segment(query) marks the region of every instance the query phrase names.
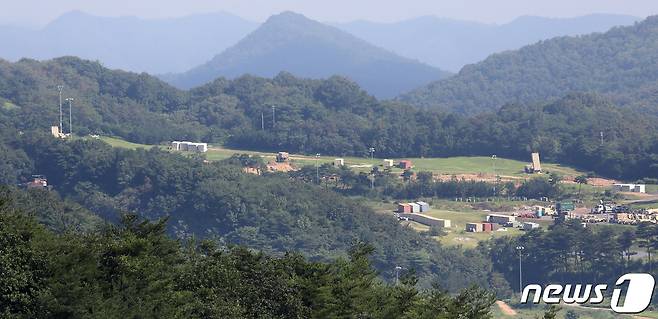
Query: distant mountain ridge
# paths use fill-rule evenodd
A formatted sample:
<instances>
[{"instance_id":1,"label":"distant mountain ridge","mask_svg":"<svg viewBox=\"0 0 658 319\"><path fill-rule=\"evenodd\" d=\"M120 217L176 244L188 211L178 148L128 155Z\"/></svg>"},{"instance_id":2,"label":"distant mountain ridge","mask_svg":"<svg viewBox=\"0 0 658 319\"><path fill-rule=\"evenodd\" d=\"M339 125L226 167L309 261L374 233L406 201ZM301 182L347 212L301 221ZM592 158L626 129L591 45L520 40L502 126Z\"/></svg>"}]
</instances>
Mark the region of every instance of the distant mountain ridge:
<instances>
[{"instance_id":1,"label":"distant mountain ridge","mask_svg":"<svg viewBox=\"0 0 658 319\"><path fill-rule=\"evenodd\" d=\"M575 37L560 37L525 47L519 50L494 54L482 62L464 67L457 75L442 81L438 81L400 97L404 101L426 108L436 108L468 114L494 110L507 103L530 103L554 99L570 92L596 92L611 98L616 104L658 114L658 39L658 16L653 16L632 26L614 28L607 32Z\"/></svg>"},{"instance_id":2,"label":"distant mountain ridge","mask_svg":"<svg viewBox=\"0 0 658 319\"><path fill-rule=\"evenodd\" d=\"M514 49L558 36L589 34L595 32L603 32L615 26L630 25L641 19L633 16L605 14L593 14L571 18L549 18L533 16L522 16L508 23L498 25L456 20L431 16L420 17L393 23L381 23L365 21L357 21L333 25L369 42L406 57L412 58L436 67L456 73L465 65L481 61L491 54Z\"/></svg>"},{"instance_id":3,"label":"distant mountain ridge","mask_svg":"<svg viewBox=\"0 0 658 319\"><path fill-rule=\"evenodd\" d=\"M100 17L77 11L73 11L63 15L39 30L0 26L0 43L11 44L0 46L0 57L13 61L25 58L44 60L70 55L92 60L98 60L108 67L137 72L161 73L174 72L181 72L206 61L215 54L234 44L258 26L258 24L224 12L196 15L178 18L147 20L134 17Z\"/></svg>"},{"instance_id":4,"label":"distant mountain ridge","mask_svg":"<svg viewBox=\"0 0 658 319\"><path fill-rule=\"evenodd\" d=\"M370 93L380 97L389 98L417 87L448 76L448 73L413 60L401 57L366 42L336 28L308 19L302 15L291 12L286 12L271 17L263 25L232 47L218 55L208 62L182 74L165 76L162 78L175 85L184 88L194 87L208 82L218 77L234 78L246 74L268 77L272 77L283 71L289 72L297 76L312 78L325 78L335 75L345 76L357 82Z\"/></svg>"}]
</instances>

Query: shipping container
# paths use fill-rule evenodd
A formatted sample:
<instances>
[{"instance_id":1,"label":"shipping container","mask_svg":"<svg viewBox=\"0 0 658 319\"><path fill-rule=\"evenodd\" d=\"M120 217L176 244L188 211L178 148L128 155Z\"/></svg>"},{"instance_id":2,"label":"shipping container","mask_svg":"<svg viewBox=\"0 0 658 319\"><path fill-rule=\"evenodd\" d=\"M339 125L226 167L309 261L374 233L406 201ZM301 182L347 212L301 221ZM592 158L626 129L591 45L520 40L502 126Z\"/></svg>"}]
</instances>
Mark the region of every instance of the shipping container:
<instances>
[{"instance_id":1,"label":"shipping container","mask_svg":"<svg viewBox=\"0 0 658 319\"><path fill-rule=\"evenodd\" d=\"M412 162L409 160L401 160L398 165L399 167L400 168L405 170L410 169L413 167Z\"/></svg>"},{"instance_id":2,"label":"shipping container","mask_svg":"<svg viewBox=\"0 0 658 319\"><path fill-rule=\"evenodd\" d=\"M401 213L412 213L410 205L405 203L401 203L399 204L398 205L398 212Z\"/></svg>"},{"instance_id":3,"label":"shipping container","mask_svg":"<svg viewBox=\"0 0 658 319\"><path fill-rule=\"evenodd\" d=\"M428 203L420 201L415 203L420 206L420 210L421 212L425 212L429 211L430 207Z\"/></svg>"},{"instance_id":4,"label":"shipping container","mask_svg":"<svg viewBox=\"0 0 658 319\"><path fill-rule=\"evenodd\" d=\"M516 221L516 216L497 214L489 214L487 217L487 222L499 224L503 225L512 222Z\"/></svg>"},{"instance_id":5,"label":"shipping container","mask_svg":"<svg viewBox=\"0 0 658 319\"><path fill-rule=\"evenodd\" d=\"M467 223L466 226L465 230L468 232L482 232L483 230L483 224L481 223Z\"/></svg>"}]
</instances>

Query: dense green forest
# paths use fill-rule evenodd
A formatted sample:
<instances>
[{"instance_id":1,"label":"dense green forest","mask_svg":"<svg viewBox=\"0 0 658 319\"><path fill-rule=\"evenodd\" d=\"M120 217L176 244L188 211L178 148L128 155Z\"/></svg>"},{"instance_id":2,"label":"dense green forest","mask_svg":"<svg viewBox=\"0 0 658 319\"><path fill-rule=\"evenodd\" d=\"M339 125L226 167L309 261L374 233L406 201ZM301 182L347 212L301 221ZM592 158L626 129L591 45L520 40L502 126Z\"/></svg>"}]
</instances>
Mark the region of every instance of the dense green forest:
<instances>
[{"instance_id":1,"label":"dense green forest","mask_svg":"<svg viewBox=\"0 0 658 319\"><path fill-rule=\"evenodd\" d=\"M239 148L323 154L365 156L369 147L376 147L378 157L402 157L474 155L496 155L526 160L531 151L540 151L544 160L574 165L582 169L617 178L633 179L658 176L657 166L658 142L654 117L621 109L604 97L588 94L572 94L550 103L504 105L500 110L470 118L458 115L417 109L403 104L376 100L354 83L338 76L323 80L298 79L285 72L272 79L247 76L233 80L219 79L207 85L187 91L180 91L148 75L108 70L97 63L71 58L62 58L46 62L23 60L16 63L0 62L0 125L4 131L48 130L49 126L57 123L57 84L65 84L64 97L74 96L74 130L79 134L90 133L119 136L132 141L155 144L176 139L207 141Z\"/></svg>"},{"instance_id":2,"label":"dense green forest","mask_svg":"<svg viewBox=\"0 0 658 319\"><path fill-rule=\"evenodd\" d=\"M455 76L431 84L402 96L401 100L421 107L448 110L469 114L494 110L506 103L530 103L559 98L570 92L598 92L610 98L616 103L647 113L658 114L658 101L656 93L658 89L658 16L652 16L632 26L614 28L607 32L575 37L560 37L530 45L518 50L494 54L482 62L466 66Z\"/></svg>"},{"instance_id":3,"label":"dense green forest","mask_svg":"<svg viewBox=\"0 0 658 319\"><path fill-rule=\"evenodd\" d=\"M32 167L34 173L46 175L50 184L61 196L86 208L106 220L116 222L123 212L132 212L150 220L169 217L169 233L178 239L201 238L214 239L222 245L239 244L275 255L291 251L299 252L313 260L331 260L345 254L354 243L371 243L375 249L372 266L381 271L383 278L392 279L396 265L415 270L424 286L437 282L452 292L474 283L487 288L490 275L490 262L476 252L444 247L408 228L401 228L393 216L378 215L364 204L331 191L280 175L258 176L242 173L240 168L226 163L205 163L202 158L190 158L157 149L148 150L134 150L115 149L103 142L94 140L61 141L44 134L26 133L9 142L7 147L24 154L28 162L18 165Z\"/></svg>"},{"instance_id":4,"label":"dense green forest","mask_svg":"<svg viewBox=\"0 0 658 319\"><path fill-rule=\"evenodd\" d=\"M539 229L531 231L517 238L507 237L499 238L481 243L479 249L490 256L495 270L503 275L518 290L519 252L515 247L524 246L521 256L524 270L524 283L530 283L606 283L613 285L617 278L626 273L641 272L655 274L656 266L651 256L658 248L658 226L651 223L644 223L635 228L621 230L613 226L598 226L584 228L578 219L557 223L546 230ZM638 252L637 245L646 256L642 258L634 257Z\"/></svg>"},{"instance_id":5,"label":"dense green forest","mask_svg":"<svg viewBox=\"0 0 658 319\"><path fill-rule=\"evenodd\" d=\"M398 283L387 284L379 280L370 260L373 248L365 244L355 244L346 256L327 263L312 262L295 253L275 257L238 247L221 247L211 241L178 241L166 235L166 218L151 223L132 215L124 215L118 225L105 225L89 232L71 230L56 232L41 225L14 204L6 205L9 198L2 196L0 207L0 315L4 318L308 318L491 318L490 308L495 299L494 294L471 286L455 294L449 294L437 287L421 290L416 287L417 279L413 272L402 273Z\"/></svg>"}]
</instances>

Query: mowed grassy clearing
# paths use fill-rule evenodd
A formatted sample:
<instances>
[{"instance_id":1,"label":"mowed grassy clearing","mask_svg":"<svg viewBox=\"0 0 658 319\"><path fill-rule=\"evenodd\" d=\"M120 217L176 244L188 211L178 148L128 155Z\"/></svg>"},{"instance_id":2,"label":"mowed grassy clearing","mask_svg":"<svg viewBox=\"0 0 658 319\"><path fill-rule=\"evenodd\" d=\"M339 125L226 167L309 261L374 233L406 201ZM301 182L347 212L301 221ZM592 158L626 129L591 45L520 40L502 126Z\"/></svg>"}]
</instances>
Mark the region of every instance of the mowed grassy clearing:
<instances>
[{"instance_id":1,"label":"mowed grassy clearing","mask_svg":"<svg viewBox=\"0 0 658 319\"><path fill-rule=\"evenodd\" d=\"M474 223L486 221L487 212L479 211L472 211L468 212L452 211L436 209L429 210L431 211L424 213L435 218L446 219L451 221L451 227L445 229L447 235L435 237L438 241L447 246L462 246L466 248L473 248L477 246L480 241L506 236L517 236L523 234L522 230L515 228L498 228L504 230L498 230L491 232L477 232L479 233L467 232L465 229L467 223Z\"/></svg>"},{"instance_id":2,"label":"mowed grassy clearing","mask_svg":"<svg viewBox=\"0 0 658 319\"><path fill-rule=\"evenodd\" d=\"M535 176L523 173L523 169L527 162L501 158L494 159L486 156L468 157L428 158L402 158L412 160L414 167L414 171L429 171L440 174L481 174L493 176L494 168L497 175L521 178ZM231 149L210 145L209 150L205 155L207 159L211 161L223 160L237 153L242 153L261 156L268 160L274 159L276 153ZM382 165L383 159L376 158L372 159L365 157L343 157L345 164L356 170L367 171L374 165ZM332 163L339 156L326 156L322 155L318 158L307 155L291 154L291 161L299 166ZM139 148L150 148L156 146L128 142L121 139L109 137L101 137L100 139L115 147L134 149ZM556 164L543 163L544 171L555 172L564 175L575 176L583 173L572 168ZM397 163L401 158L391 158ZM393 172L402 172L398 168ZM160 147L166 148L167 144Z\"/></svg>"}]
</instances>

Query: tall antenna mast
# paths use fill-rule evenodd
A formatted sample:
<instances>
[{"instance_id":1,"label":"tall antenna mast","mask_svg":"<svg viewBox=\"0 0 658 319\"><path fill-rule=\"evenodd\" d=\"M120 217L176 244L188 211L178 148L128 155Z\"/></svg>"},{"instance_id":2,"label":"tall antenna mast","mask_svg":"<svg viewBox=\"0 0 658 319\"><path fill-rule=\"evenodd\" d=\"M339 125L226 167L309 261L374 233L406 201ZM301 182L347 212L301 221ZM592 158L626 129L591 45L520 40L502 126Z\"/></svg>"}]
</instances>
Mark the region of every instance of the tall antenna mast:
<instances>
[{"instance_id":1,"label":"tall antenna mast","mask_svg":"<svg viewBox=\"0 0 658 319\"><path fill-rule=\"evenodd\" d=\"M72 128L72 103L74 100L74 98L67 98L66 101L68 101L69 105L69 124L70 130L69 134L72 136L73 133Z\"/></svg>"},{"instance_id":2,"label":"tall antenna mast","mask_svg":"<svg viewBox=\"0 0 658 319\"><path fill-rule=\"evenodd\" d=\"M59 85L57 86L59 93L59 132L62 133L63 131L63 124L62 105L62 97L63 85Z\"/></svg>"}]
</instances>

